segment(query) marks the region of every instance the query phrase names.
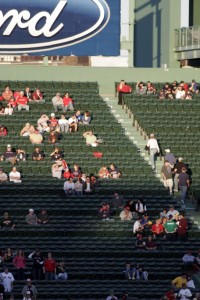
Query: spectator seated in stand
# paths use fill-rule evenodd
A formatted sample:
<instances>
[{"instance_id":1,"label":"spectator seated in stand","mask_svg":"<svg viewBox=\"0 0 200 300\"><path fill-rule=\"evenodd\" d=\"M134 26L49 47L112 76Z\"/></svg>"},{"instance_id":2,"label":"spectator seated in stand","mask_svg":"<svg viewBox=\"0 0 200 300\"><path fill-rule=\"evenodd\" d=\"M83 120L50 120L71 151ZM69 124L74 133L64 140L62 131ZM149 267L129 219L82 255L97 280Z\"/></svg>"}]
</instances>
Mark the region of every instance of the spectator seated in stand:
<instances>
[{"instance_id":1,"label":"spectator seated in stand","mask_svg":"<svg viewBox=\"0 0 200 300\"><path fill-rule=\"evenodd\" d=\"M185 300L189 299L187 300L191 299L192 295L191 291L189 290L191 289L188 289L186 284L184 283L183 282L182 287L179 292L178 294L178 298L181 300Z\"/></svg>"},{"instance_id":2,"label":"spectator seated in stand","mask_svg":"<svg viewBox=\"0 0 200 300\"><path fill-rule=\"evenodd\" d=\"M194 94L198 94L199 92L199 87L197 83L196 84L196 80L193 79L191 83L189 85L189 91L190 91Z\"/></svg>"},{"instance_id":3,"label":"spectator seated in stand","mask_svg":"<svg viewBox=\"0 0 200 300\"><path fill-rule=\"evenodd\" d=\"M37 146L32 154L32 160L36 161L40 161L44 159L44 155L43 151L40 151L42 150L38 147Z\"/></svg>"},{"instance_id":4,"label":"spectator seated in stand","mask_svg":"<svg viewBox=\"0 0 200 300\"><path fill-rule=\"evenodd\" d=\"M142 199L138 199L135 205L135 211L138 215L139 216L143 215L147 210L146 205L144 202L145 201L141 198Z\"/></svg>"},{"instance_id":5,"label":"spectator seated in stand","mask_svg":"<svg viewBox=\"0 0 200 300\"><path fill-rule=\"evenodd\" d=\"M141 95L145 95L147 92L147 85L146 87L142 81L141 82L137 82L136 87L136 94Z\"/></svg>"},{"instance_id":6,"label":"spectator seated in stand","mask_svg":"<svg viewBox=\"0 0 200 300\"><path fill-rule=\"evenodd\" d=\"M36 225L38 224L38 220L36 215L34 211L35 210L31 208L30 210L29 208L29 212L26 216L26 222L30 225Z\"/></svg>"},{"instance_id":7,"label":"spectator seated in stand","mask_svg":"<svg viewBox=\"0 0 200 300\"><path fill-rule=\"evenodd\" d=\"M148 272L139 264L137 264L135 268L136 272L136 280L146 280L144 281L148 280Z\"/></svg>"},{"instance_id":8,"label":"spectator seated in stand","mask_svg":"<svg viewBox=\"0 0 200 300\"><path fill-rule=\"evenodd\" d=\"M63 188L66 195L73 195L74 193L74 185L75 185L72 178L70 177L66 182L65 180L64 187L65 188Z\"/></svg>"},{"instance_id":9,"label":"spectator seated in stand","mask_svg":"<svg viewBox=\"0 0 200 300\"><path fill-rule=\"evenodd\" d=\"M84 114L81 119L82 124L87 125L89 125L91 121L91 115L89 111L85 111Z\"/></svg>"},{"instance_id":10,"label":"spectator seated in stand","mask_svg":"<svg viewBox=\"0 0 200 300\"><path fill-rule=\"evenodd\" d=\"M120 216L121 221L128 221L132 220L132 216L133 217L129 207L125 207L124 210L121 211Z\"/></svg>"},{"instance_id":11,"label":"spectator seated in stand","mask_svg":"<svg viewBox=\"0 0 200 300\"><path fill-rule=\"evenodd\" d=\"M94 189L94 185L91 181L90 177L88 176L87 175L86 180L83 184L83 188L84 194L88 195L92 193L93 193Z\"/></svg>"},{"instance_id":12,"label":"spectator seated in stand","mask_svg":"<svg viewBox=\"0 0 200 300\"><path fill-rule=\"evenodd\" d=\"M51 160L56 161L63 158L63 153L61 149L57 147L55 147L55 150L49 155L51 156Z\"/></svg>"},{"instance_id":13,"label":"spectator seated in stand","mask_svg":"<svg viewBox=\"0 0 200 300\"><path fill-rule=\"evenodd\" d=\"M26 153L23 149L19 148L18 148L16 152L16 160L17 162L24 161L25 162L27 157Z\"/></svg>"},{"instance_id":14,"label":"spectator seated in stand","mask_svg":"<svg viewBox=\"0 0 200 300\"><path fill-rule=\"evenodd\" d=\"M81 179L82 178L77 178L74 185L74 190L76 195L81 196L83 195L83 183Z\"/></svg>"},{"instance_id":15,"label":"spectator seated in stand","mask_svg":"<svg viewBox=\"0 0 200 300\"><path fill-rule=\"evenodd\" d=\"M123 209L125 202L124 197L119 195L117 192L114 192L113 196L109 202L109 204L113 210L117 211L121 211ZM126 207L127 205L130 209L130 206L126 204ZM130 211L132 212L131 208Z\"/></svg>"},{"instance_id":16,"label":"spectator seated in stand","mask_svg":"<svg viewBox=\"0 0 200 300\"><path fill-rule=\"evenodd\" d=\"M136 220L133 226L133 233L136 234L141 233L144 229L144 228L141 224L141 219L142 221L141 217L138 217L138 220Z\"/></svg>"},{"instance_id":17,"label":"spectator seated in stand","mask_svg":"<svg viewBox=\"0 0 200 300\"><path fill-rule=\"evenodd\" d=\"M146 214L144 214L141 219L140 223L143 227L145 231L149 231L150 227L151 227L152 223L149 219L149 216Z\"/></svg>"},{"instance_id":18,"label":"spectator seated in stand","mask_svg":"<svg viewBox=\"0 0 200 300\"><path fill-rule=\"evenodd\" d=\"M149 95L155 95L156 93L156 89L153 84L149 81L148 80L147 85L146 94Z\"/></svg>"},{"instance_id":19,"label":"spectator seated in stand","mask_svg":"<svg viewBox=\"0 0 200 300\"><path fill-rule=\"evenodd\" d=\"M65 133L69 132L69 125L68 121L65 117L65 115L61 115L61 117L58 121L58 124L60 128L60 132L62 133L65 132Z\"/></svg>"},{"instance_id":20,"label":"spectator seated in stand","mask_svg":"<svg viewBox=\"0 0 200 300\"><path fill-rule=\"evenodd\" d=\"M3 217L1 221L1 226L0 224L1 228L7 229L10 228L10 229L14 229L16 225L15 224L13 220L6 211L3 215Z\"/></svg>"},{"instance_id":21,"label":"spectator seated in stand","mask_svg":"<svg viewBox=\"0 0 200 300\"><path fill-rule=\"evenodd\" d=\"M6 127L2 125L0 125L0 137L7 136L8 135L8 131Z\"/></svg>"},{"instance_id":22,"label":"spectator seated in stand","mask_svg":"<svg viewBox=\"0 0 200 300\"><path fill-rule=\"evenodd\" d=\"M146 243L144 239L143 238L142 234L137 234L137 238L135 244L135 248L138 250L146 250Z\"/></svg>"},{"instance_id":23,"label":"spectator seated in stand","mask_svg":"<svg viewBox=\"0 0 200 300\"><path fill-rule=\"evenodd\" d=\"M69 111L73 111L74 109L74 104L73 106L74 102L73 99L70 97L68 92L64 95L63 100L63 104L64 110L66 113L69 109Z\"/></svg>"},{"instance_id":24,"label":"spectator seated in stand","mask_svg":"<svg viewBox=\"0 0 200 300\"><path fill-rule=\"evenodd\" d=\"M49 132L50 132L50 127L48 125L49 121L49 117L45 114L42 114L40 118L37 121L37 128L40 133Z\"/></svg>"},{"instance_id":25,"label":"spectator seated in stand","mask_svg":"<svg viewBox=\"0 0 200 300\"><path fill-rule=\"evenodd\" d=\"M39 213L37 218L38 222L38 224L45 224L49 223L49 217L46 209L44 208L43 208L40 213Z\"/></svg>"},{"instance_id":26,"label":"spectator seated in stand","mask_svg":"<svg viewBox=\"0 0 200 300\"><path fill-rule=\"evenodd\" d=\"M59 160L55 162L52 166L52 177L60 179L62 178L62 174L63 168L62 161L59 161Z\"/></svg>"},{"instance_id":27,"label":"spectator seated in stand","mask_svg":"<svg viewBox=\"0 0 200 300\"><path fill-rule=\"evenodd\" d=\"M60 93L59 92L57 93L56 94L52 99L52 102L55 112L59 112L57 111L60 110L64 111L63 100Z\"/></svg>"},{"instance_id":28,"label":"spectator seated in stand","mask_svg":"<svg viewBox=\"0 0 200 300\"><path fill-rule=\"evenodd\" d=\"M35 129L34 126L29 123L26 123L22 130L20 132L20 136L26 136L24 137L29 136L31 135L29 134L35 133Z\"/></svg>"},{"instance_id":29,"label":"spectator seated in stand","mask_svg":"<svg viewBox=\"0 0 200 300\"><path fill-rule=\"evenodd\" d=\"M136 270L131 264L130 262L126 262L125 265L125 267L123 271L124 274L126 279L133 280L135 280Z\"/></svg>"},{"instance_id":30,"label":"spectator seated in stand","mask_svg":"<svg viewBox=\"0 0 200 300\"><path fill-rule=\"evenodd\" d=\"M58 121L55 115L55 113L51 113L50 117L48 122L50 127L50 131L51 131L55 130L58 125Z\"/></svg>"},{"instance_id":31,"label":"spectator seated in stand","mask_svg":"<svg viewBox=\"0 0 200 300\"><path fill-rule=\"evenodd\" d=\"M111 164L109 170L109 177L113 179L117 179L121 177L121 173L118 169L114 164Z\"/></svg>"},{"instance_id":32,"label":"spectator seated in stand","mask_svg":"<svg viewBox=\"0 0 200 300\"><path fill-rule=\"evenodd\" d=\"M25 109L26 111L30 111L29 110L28 100L27 97L24 96L24 92L22 91L20 91L20 93L16 100L16 102L18 106L18 111L22 111L20 110Z\"/></svg>"},{"instance_id":33,"label":"spectator seated in stand","mask_svg":"<svg viewBox=\"0 0 200 300\"><path fill-rule=\"evenodd\" d=\"M0 107L0 115L5 115L5 107L1 106Z\"/></svg>"},{"instance_id":34,"label":"spectator seated in stand","mask_svg":"<svg viewBox=\"0 0 200 300\"><path fill-rule=\"evenodd\" d=\"M65 264L64 260L63 260L59 262L56 268L56 279L61 280L65 280L65 282L68 278L68 275L66 271Z\"/></svg>"},{"instance_id":35,"label":"spectator seated in stand","mask_svg":"<svg viewBox=\"0 0 200 300\"><path fill-rule=\"evenodd\" d=\"M173 205L171 205L170 204L169 209L167 213L167 217L168 219L171 214L173 218L173 219L177 218L175 217L179 215L179 211L175 210Z\"/></svg>"},{"instance_id":36,"label":"spectator seated in stand","mask_svg":"<svg viewBox=\"0 0 200 300\"><path fill-rule=\"evenodd\" d=\"M45 100L43 98L43 94L39 88L35 88L37 89L32 93L32 98L31 102L34 103L45 103Z\"/></svg>"},{"instance_id":37,"label":"spectator seated in stand","mask_svg":"<svg viewBox=\"0 0 200 300\"><path fill-rule=\"evenodd\" d=\"M59 139L61 138L60 131L59 133L60 130L57 126L56 130L50 132L48 139L48 141L50 144L54 144L59 143Z\"/></svg>"},{"instance_id":38,"label":"spectator seated in stand","mask_svg":"<svg viewBox=\"0 0 200 300\"><path fill-rule=\"evenodd\" d=\"M80 179L82 174L81 170L78 164L74 164L73 168L71 170L71 176L75 182L77 179Z\"/></svg>"},{"instance_id":39,"label":"spectator seated in stand","mask_svg":"<svg viewBox=\"0 0 200 300\"><path fill-rule=\"evenodd\" d=\"M90 130L90 131L85 132L83 135L83 136L86 140L86 145L88 146L97 147L99 143L100 142L97 138L93 133L94 132Z\"/></svg>"},{"instance_id":40,"label":"spectator seated in stand","mask_svg":"<svg viewBox=\"0 0 200 300\"><path fill-rule=\"evenodd\" d=\"M22 182L21 177L21 175L19 171L18 172L16 167L13 167L11 173L10 171L9 176L10 182L15 183L20 183Z\"/></svg>"},{"instance_id":41,"label":"spectator seated in stand","mask_svg":"<svg viewBox=\"0 0 200 300\"><path fill-rule=\"evenodd\" d=\"M71 116L68 120L69 128L69 132L77 132L78 130L78 121L76 115Z\"/></svg>"},{"instance_id":42,"label":"spectator seated in stand","mask_svg":"<svg viewBox=\"0 0 200 300\"><path fill-rule=\"evenodd\" d=\"M78 124L82 124L82 121L83 115L82 115L80 110L77 110L75 114Z\"/></svg>"},{"instance_id":43,"label":"spectator seated in stand","mask_svg":"<svg viewBox=\"0 0 200 300\"><path fill-rule=\"evenodd\" d=\"M64 169L63 167L63 178L67 179L67 180L71 178L72 176L71 177L71 172L68 166L67 165Z\"/></svg>"},{"instance_id":44,"label":"spectator seated in stand","mask_svg":"<svg viewBox=\"0 0 200 300\"><path fill-rule=\"evenodd\" d=\"M187 251L182 258L182 260L184 264L184 270L187 274L190 270L190 272L194 271L195 256L192 255L192 251L191 250L187 250Z\"/></svg>"},{"instance_id":45,"label":"spectator seated in stand","mask_svg":"<svg viewBox=\"0 0 200 300\"><path fill-rule=\"evenodd\" d=\"M108 178L109 178L109 172L107 166L102 166L100 169L98 174L99 178L103 179Z\"/></svg>"},{"instance_id":46,"label":"spectator seated in stand","mask_svg":"<svg viewBox=\"0 0 200 300\"><path fill-rule=\"evenodd\" d=\"M24 96L29 100L27 101L31 102L33 98L32 97L32 91L31 91L29 86L26 86L24 92Z\"/></svg>"},{"instance_id":47,"label":"spectator seated in stand","mask_svg":"<svg viewBox=\"0 0 200 300\"><path fill-rule=\"evenodd\" d=\"M5 109L4 113L5 115L9 115L9 116L13 114L14 109L13 109L11 104L9 103L8 103Z\"/></svg>"},{"instance_id":48,"label":"spectator seated in stand","mask_svg":"<svg viewBox=\"0 0 200 300\"><path fill-rule=\"evenodd\" d=\"M148 236L146 243L146 250L157 250L157 246L155 242L154 240L153 242L152 236Z\"/></svg>"},{"instance_id":49,"label":"spectator seated in stand","mask_svg":"<svg viewBox=\"0 0 200 300\"><path fill-rule=\"evenodd\" d=\"M98 211L98 215L102 221L109 221L114 219L111 219L111 209L109 205L110 204L108 204L104 202L103 201L102 206Z\"/></svg>"},{"instance_id":50,"label":"spectator seated in stand","mask_svg":"<svg viewBox=\"0 0 200 300\"><path fill-rule=\"evenodd\" d=\"M12 98L10 97L13 97L13 92L9 89L11 88L7 86L2 94L3 100L4 101L8 101Z\"/></svg>"},{"instance_id":51,"label":"spectator seated in stand","mask_svg":"<svg viewBox=\"0 0 200 300\"><path fill-rule=\"evenodd\" d=\"M1 157L1 161L3 161L10 162L13 166L16 162L16 154L14 150L14 148L13 150L10 144L7 145L7 150L3 153Z\"/></svg>"},{"instance_id":52,"label":"spectator seated in stand","mask_svg":"<svg viewBox=\"0 0 200 300\"><path fill-rule=\"evenodd\" d=\"M8 182L8 177L6 173L4 172L2 168L0 168L0 182L1 184L4 183Z\"/></svg>"},{"instance_id":53,"label":"spectator seated in stand","mask_svg":"<svg viewBox=\"0 0 200 300\"><path fill-rule=\"evenodd\" d=\"M17 103L15 99L13 98L15 97L11 97L9 101L8 102L9 106L10 104L12 109L13 107L13 111L16 111L17 109Z\"/></svg>"}]
</instances>

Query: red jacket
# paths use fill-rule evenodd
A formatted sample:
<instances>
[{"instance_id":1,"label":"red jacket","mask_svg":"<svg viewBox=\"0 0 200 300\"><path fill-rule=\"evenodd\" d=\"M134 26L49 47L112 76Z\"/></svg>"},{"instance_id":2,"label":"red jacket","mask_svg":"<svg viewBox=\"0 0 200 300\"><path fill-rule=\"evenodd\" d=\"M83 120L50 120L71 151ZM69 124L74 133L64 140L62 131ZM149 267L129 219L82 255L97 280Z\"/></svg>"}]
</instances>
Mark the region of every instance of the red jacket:
<instances>
[{"instance_id":1,"label":"red jacket","mask_svg":"<svg viewBox=\"0 0 200 300\"><path fill-rule=\"evenodd\" d=\"M122 86L124 87L121 87L120 83L117 88L117 91L120 92L127 93L131 93L132 92L132 88L128 85L126 84Z\"/></svg>"},{"instance_id":2,"label":"red jacket","mask_svg":"<svg viewBox=\"0 0 200 300\"><path fill-rule=\"evenodd\" d=\"M19 96L16 101L18 105L26 105L28 103L28 99L24 96Z\"/></svg>"},{"instance_id":3,"label":"red jacket","mask_svg":"<svg viewBox=\"0 0 200 300\"><path fill-rule=\"evenodd\" d=\"M68 97L69 98L65 97L63 99L63 105L66 106L67 106L71 103L73 103L73 102L72 98Z\"/></svg>"},{"instance_id":4,"label":"red jacket","mask_svg":"<svg viewBox=\"0 0 200 300\"><path fill-rule=\"evenodd\" d=\"M44 262L45 271L50 272L55 272L56 266L56 261L53 259L46 259Z\"/></svg>"}]
</instances>

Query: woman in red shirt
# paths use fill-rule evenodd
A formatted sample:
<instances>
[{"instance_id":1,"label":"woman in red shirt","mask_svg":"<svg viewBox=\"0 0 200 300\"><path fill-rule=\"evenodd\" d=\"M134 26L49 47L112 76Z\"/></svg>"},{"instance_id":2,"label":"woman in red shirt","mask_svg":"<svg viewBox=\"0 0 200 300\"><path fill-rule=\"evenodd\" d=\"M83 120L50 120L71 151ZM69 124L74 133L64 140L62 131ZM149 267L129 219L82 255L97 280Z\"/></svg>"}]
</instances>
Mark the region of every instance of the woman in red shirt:
<instances>
[{"instance_id":1,"label":"woman in red shirt","mask_svg":"<svg viewBox=\"0 0 200 300\"><path fill-rule=\"evenodd\" d=\"M25 258L23 250L19 249L21 250L18 250L16 255L13 260L13 263L17 270L17 274L18 280L24 280L25 277L24 274L25 269L26 265L26 258Z\"/></svg>"},{"instance_id":2,"label":"woman in red shirt","mask_svg":"<svg viewBox=\"0 0 200 300\"><path fill-rule=\"evenodd\" d=\"M126 84L124 80L121 80L121 81L117 87L118 97L118 104L121 105L122 105L123 94L130 94L132 92L132 88L128 85Z\"/></svg>"},{"instance_id":3,"label":"woman in red shirt","mask_svg":"<svg viewBox=\"0 0 200 300\"><path fill-rule=\"evenodd\" d=\"M154 239L157 235L158 236L163 233L164 229L164 228L159 219L157 219L155 224L153 225L152 226L151 230L154 235Z\"/></svg>"}]
</instances>

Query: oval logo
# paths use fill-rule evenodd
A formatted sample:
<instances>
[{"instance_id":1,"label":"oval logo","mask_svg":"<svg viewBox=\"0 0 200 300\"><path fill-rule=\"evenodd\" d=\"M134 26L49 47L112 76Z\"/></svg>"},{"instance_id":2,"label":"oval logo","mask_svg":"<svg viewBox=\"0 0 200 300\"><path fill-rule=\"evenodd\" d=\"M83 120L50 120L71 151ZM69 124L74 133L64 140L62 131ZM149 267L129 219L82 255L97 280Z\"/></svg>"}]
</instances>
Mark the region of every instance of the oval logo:
<instances>
[{"instance_id":1,"label":"oval logo","mask_svg":"<svg viewBox=\"0 0 200 300\"><path fill-rule=\"evenodd\" d=\"M105 0L36 0L32 1L28 0L0 0L0 53L34 53L62 48L76 44L88 39L99 33L106 26L110 19L110 10L108 5Z\"/></svg>"}]
</instances>

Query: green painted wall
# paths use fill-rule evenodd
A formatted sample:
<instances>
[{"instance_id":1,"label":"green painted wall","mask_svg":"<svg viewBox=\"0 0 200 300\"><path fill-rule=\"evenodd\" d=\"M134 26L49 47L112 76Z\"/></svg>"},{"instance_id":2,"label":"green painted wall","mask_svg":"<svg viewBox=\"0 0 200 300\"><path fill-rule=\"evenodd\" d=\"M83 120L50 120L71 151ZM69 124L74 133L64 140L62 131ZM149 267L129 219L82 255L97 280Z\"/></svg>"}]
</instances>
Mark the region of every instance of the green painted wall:
<instances>
[{"instance_id":1,"label":"green painted wall","mask_svg":"<svg viewBox=\"0 0 200 300\"><path fill-rule=\"evenodd\" d=\"M193 0L193 26L200 25L200 1L198 0Z\"/></svg>"},{"instance_id":2,"label":"green painted wall","mask_svg":"<svg viewBox=\"0 0 200 300\"><path fill-rule=\"evenodd\" d=\"M179 63L176 61L175 56L173 51L174 41L174 29L180 27L180 0L136 0L135 3L135 64L136 67L161 67L163 63L171 67L178 67Z\"/></svg>"},{"instance_id":3,"label":"green painted wall","mask_svg":"<svg viewBox=\"0 0 200 300\"><path fill-rule=\"evenodd\" d=\"M37 66L24 66L4 65L0 65L0 80L30 80L53 81L97 81L100 86L100 93L103 95L114 96L114 85L115 81L120 81L121 79L132 82L142 81L163 82L167 81L171 82L174 80L181 80L190 81L194 78L200 82L200 69L180 69L172 68L166 71L160 68L113 68L95 67L97 68L85 67L81 67Z\"/></svg>"}]
</instances>

